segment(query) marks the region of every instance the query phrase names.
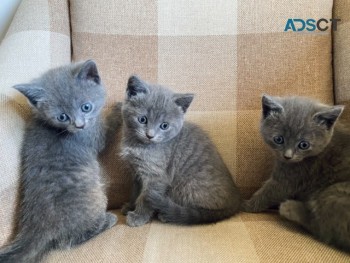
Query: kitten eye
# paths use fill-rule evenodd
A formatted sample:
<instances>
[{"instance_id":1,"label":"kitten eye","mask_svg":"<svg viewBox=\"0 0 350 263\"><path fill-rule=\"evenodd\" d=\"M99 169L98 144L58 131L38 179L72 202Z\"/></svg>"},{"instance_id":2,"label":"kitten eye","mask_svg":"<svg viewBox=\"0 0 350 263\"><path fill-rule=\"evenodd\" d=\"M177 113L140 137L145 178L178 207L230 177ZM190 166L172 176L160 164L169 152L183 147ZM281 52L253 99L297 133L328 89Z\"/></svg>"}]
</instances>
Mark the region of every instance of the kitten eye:
<instances>
[{"instance_id":1,"label":"kitten eye","mask_svg":"<svg viewBox=\"0 0 350 263\"><path fill-rule=\"evenodd\" d=\"M277 136L273 137L273 139L276 144L283 144L284 143L284 139L283 136Z\"/></svg>"},{"instance_id":2,"label":"kitten eye","mask_svg":"<svg viewBox=\"0 0 350 263\"><path fill-rule=\"evenodd\" d=\"M138 121L142 124L147 124L147 117L146 116L142 116L138 118Z\"/></svg>"},{"instance_id":3,"label":"kitten eye","mask_svg":"<svg viewBox=\"0 0 350 263\"><path fill-rule=\"evenodd\" d=\"M169 125L167 122L163 122L160 126L161 129L164 130L168 129Z\"/></svg>"},{"instance_id":4,"label":"kitten eye","mask_svg":"<svg viewBox=\"0 0 350 263\"><path fill-rule=\"evenodd\" d=\"M63 113L57 117L58 121L62 122L66 122L69 118L65 113Z\"/></svg>"},{"instance_id":5,"label":"kitten eye","mask_svg":"<svg viewBox=\"0 0 350 263\"><path fill-rule=\"evenodd\" d=\"M301 141L298 146L301 150L306 150L310 147L310 143L306 141Z\"/></svg>"},{"instance_id":6,"label":"kitten eye","mask_svg":"<svg viewBox=\"0 0 350 263\"><path fill-rule=\"evenodd\" d=\"M90 103L86 103L81 106L81 110L86 113L90 112L92 109L92 105Z\"/></svg>"}]
</instances>

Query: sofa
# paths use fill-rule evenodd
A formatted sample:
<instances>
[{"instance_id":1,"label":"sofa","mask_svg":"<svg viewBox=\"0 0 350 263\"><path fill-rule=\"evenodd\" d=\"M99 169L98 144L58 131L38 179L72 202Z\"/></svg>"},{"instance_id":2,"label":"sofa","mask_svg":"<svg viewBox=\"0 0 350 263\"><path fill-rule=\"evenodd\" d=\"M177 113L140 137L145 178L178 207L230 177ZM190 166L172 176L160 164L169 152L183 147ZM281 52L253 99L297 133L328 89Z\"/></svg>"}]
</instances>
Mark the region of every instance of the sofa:
<instances>
[{"instance_id":1,"label":"sofa","mask_svg":"<svg viewBox=\"0 0 350 263\"><path fill-rule=\"evenodd\" d=\"M350 105L350 0L257 0L253 1L235 0L99 0L23 0L0 47L0 247L10 241L13 236L19 200L20 150L25 124L30 116L30 109L24 97L11 86L29 81L50 68L76 61L95 59L108 96L106 113L116 101L123 101L128 76L135 73L150 82L157 82L180 92L194 92L196 96L186 116L187 120L197 123L207 131L220 152L244 198L249 198L268 177L273 165L273 156L259 135L259 123L261 115L261 94L282 95L296 95L312 97L325 103ZM100 157L108 198L108 209L120 217L117 225L78 247L67 250L50 252L42 262L221 262L350 262L350 255L319 242L300 227L280 217L275 209L258 214L240 213L227 220L214 224L194 226L180 226L161 223L155 219L146 225L134 228L127 225L119 209L128 199L131 183L131 176L117 155L120 134L116 133L113 142ZM291 30L285 32L286 22L290 18L341 19L336 30L295 32ZM346 109L342 117L345 122L350 120L350 109Z\"/></svg>"}]
</instances>

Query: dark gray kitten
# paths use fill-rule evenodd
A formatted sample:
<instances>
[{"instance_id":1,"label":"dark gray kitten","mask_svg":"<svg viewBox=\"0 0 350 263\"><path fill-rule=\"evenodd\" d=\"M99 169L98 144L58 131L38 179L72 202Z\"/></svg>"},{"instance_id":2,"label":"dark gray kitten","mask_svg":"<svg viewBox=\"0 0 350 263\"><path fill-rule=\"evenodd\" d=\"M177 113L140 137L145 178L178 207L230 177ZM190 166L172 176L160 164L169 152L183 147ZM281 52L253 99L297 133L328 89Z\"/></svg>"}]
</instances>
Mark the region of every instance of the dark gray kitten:
<instances>
[{"instance_id":1,"label":"dark gray kitten","mask_svg":"<svg viewBox=\"0 0 350 263\"><path fill-rule=\"evenodd\" d=\"M123 134L121 154L124 159L129 162L134 171L134 187L130 203L126 204L123 209L123 213L127 215L127 224L131 226L139 226L147 223L155 211L161 221L182 224L199 224L215 222L230 217L238 211L240 204L239 193L228 170L213 144L205 133L200 128L193 124L184 122L184 116L193 99L193 94L181 94L175 93L161 86L148 84L137 77L133 76L128 81L125 102L122 109L123 121Z\"/></svg>"},{"instance_id":2,"label":"dark gray kitten","mask_svg":"<svg viewBox=\"0 0 350 263\"><path fill-rule=\"evenodd\" d=\"M100 80L95 62L89 60L84 63L74 64L50 70L39 78L28 84L18 85L14 87L27 97L33 109L33 117L26 129L22 150L21 199L17 236L11 244L0 251L0 262L25 263L38 262L45 253L52 249L70 247L81 243L89 239L114 225L117 220L117 216L106 212L107 201L99 174L100 170L97 155L104 147L104 126L100 117L100 113L105 101L105 92Z\"/></svg>"},{"instance_id":3,"label":"dark gray kitten","mask_svg":"<svg viewBox=\"0 0 350 263\"><path fill-rule=\"evenodd\" d=\"M252 212L258 212L281 203L279 210L282 216L301 225L322 241L336 246L350 252L350 130L339 123L335 125L338 118L343 110L343 106L327 106L305 98L295 97L280 98L276 97L263 96L262 102L263 114L261 126L261 132L265 141L276 154L276 162L271 178L265 182L261 189L257 191L249 201L245 201L243 205L245 211Z\"/></svg>"}]
</instances>

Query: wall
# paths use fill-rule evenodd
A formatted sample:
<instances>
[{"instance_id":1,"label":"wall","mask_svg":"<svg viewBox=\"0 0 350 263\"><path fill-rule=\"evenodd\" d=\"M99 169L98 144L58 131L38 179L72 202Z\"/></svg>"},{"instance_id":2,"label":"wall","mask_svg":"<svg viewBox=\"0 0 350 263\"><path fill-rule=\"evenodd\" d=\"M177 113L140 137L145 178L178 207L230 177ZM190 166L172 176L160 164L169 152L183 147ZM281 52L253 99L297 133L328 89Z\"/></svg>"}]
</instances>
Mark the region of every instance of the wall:
<instances>
[{"instance_id":1,"label":"wall","mask_svg":"<svg viewBox=\"0 0 350 263\"><path fill-rule=\"evenodd\" d=\"M19 5L22 0L0 0L0 42L1 42L6 33L6 32Z\"/></svg>"}]
</instances>

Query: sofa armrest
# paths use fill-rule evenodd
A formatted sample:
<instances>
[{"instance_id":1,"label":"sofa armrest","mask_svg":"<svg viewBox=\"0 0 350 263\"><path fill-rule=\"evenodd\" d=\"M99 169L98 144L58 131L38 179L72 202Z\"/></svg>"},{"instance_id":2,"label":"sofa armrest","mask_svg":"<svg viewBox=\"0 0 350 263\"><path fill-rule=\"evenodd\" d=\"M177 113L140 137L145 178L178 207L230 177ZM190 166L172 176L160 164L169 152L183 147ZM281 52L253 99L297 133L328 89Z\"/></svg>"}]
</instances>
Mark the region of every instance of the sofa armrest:
<instances>
[{"instance_id":1,"label":"sofa armrest","mask_svg":"<svg viewBox=\"0 0 350 263\"><path fill-rule=\"evenodd\" d=\"M30 115L30 110L24 97L11 87L16 84L27 82L36 77L48 69L71 61L70 34L68 1L39 0L35 1L23 0L17 11L8 31L0 46L0 161L0 246L5 243L11 234L16 210L17 196L19 182L21 141L24 133L25 121Z\"/></svg>"},{"instance_id":2,"label":"sofa armrest","mask_svg":"<svg viewBox=\"0 0 350 263\"><path fill-rule=\"evenodd\" d=\"M350 40L350 2L347 0L338 0L334 1L333 12L333 18L341 19L337 26L337 30L333 32L333 52L334 58L333 62L334 72L334 84L335 104L344 104L350 106ZM350 109L347 109L344 113L346 119L350 120Z\"/></svg>"}]
</instances>

